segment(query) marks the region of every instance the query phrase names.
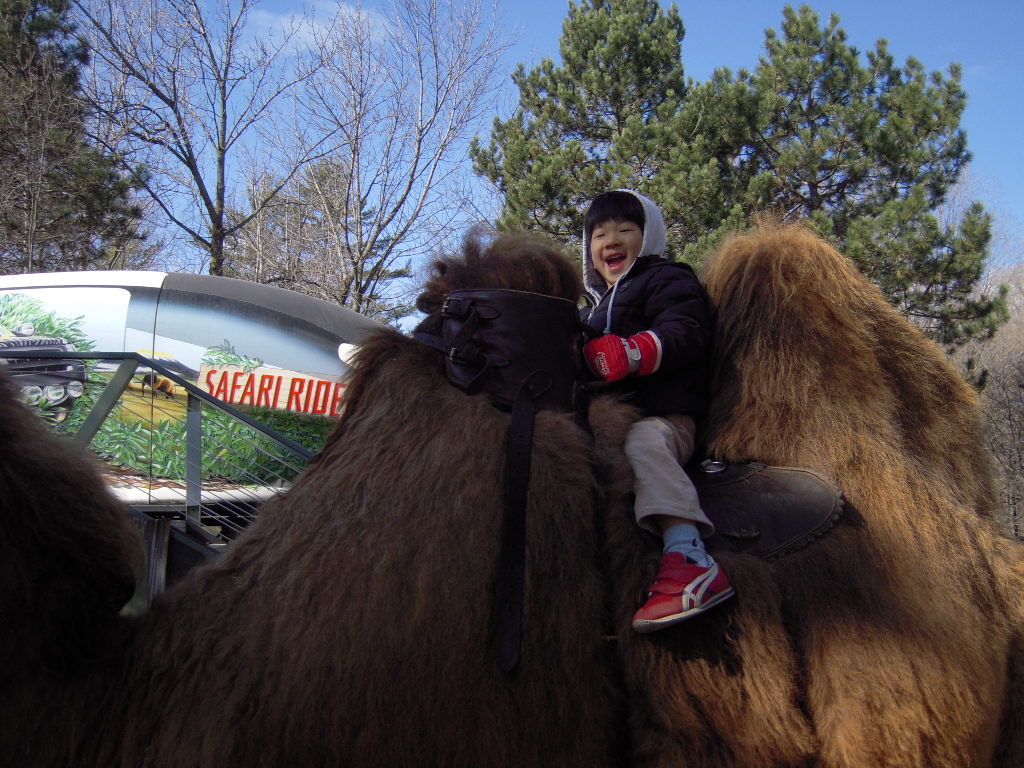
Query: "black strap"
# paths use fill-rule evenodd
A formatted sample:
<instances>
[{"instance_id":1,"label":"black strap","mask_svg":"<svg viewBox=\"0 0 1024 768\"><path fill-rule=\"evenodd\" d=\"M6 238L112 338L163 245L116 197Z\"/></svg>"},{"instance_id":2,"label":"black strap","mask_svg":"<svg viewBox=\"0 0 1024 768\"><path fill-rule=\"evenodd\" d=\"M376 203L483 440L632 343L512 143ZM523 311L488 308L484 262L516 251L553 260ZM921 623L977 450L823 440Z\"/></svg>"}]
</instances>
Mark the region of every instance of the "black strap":
<instances>
[{"instance_id":1,"label":"black strap","mask_svg":"<svg viewBox=\"0 0 1024 768\"><path fill-rule=\"evenodd\" d=\"M480 322L480 316L475 306L471 306L470 310L462 326L452 339L449 346L448 356L451 360L463 362L475 362L475 354L467 359L465 353L466 346L473 338L479 328Z\"/></svg>"},{"instance_id":2,"label":"black strap","mask_svg":"<svg viewBox=\"0 0 1024 768\"><path fill-rule=\"evenodd\" d=\"M535 401L551 384L551 376L543 371L535 371L522 382L514 399L508 433L505 468L506 473L503 524L492 610L493 642L499 668L510 675L517 667L520 659L523 605L525 586L525 567L528 491L531 463L531 449L536 412Z\"/></svg>"},{"instance_id":3,"label":"black strap","mask_svg":"<svg viewBox=\"0 0 1024 768\"><path fill-rule=\"evenodd\" d=\"M449 347L440 336L423 332L417 332L412 335L414 340L440 352L446 356L448 355Z\"/></svg>"},{"instance_id":4,"label":"black strap","mask_svg":"<svg viewBox=\"0 0 1024 768\"><path fill-rule=\"evenodd\" d=\"M450 297L444 303L441 315L445 318L463 321L461 325L451 326L458 329L448 338L420 332L414 334L414 339L443 353L446 358L446 370L451 381L474 395L487 379L488 372L495 365L506 365L509 361L493 349L485 355L475 337L480 329L481 321L492 321L500 316L500 311L479 300ZM453 377L453 371L458 371L458 375Z\"/></svg>"},{"instance_id":5,"label":"black strap","mask_svg":"<svg viewBox=\"0 0 1024 768\"><path fill-rule=\"evenodd\" d=\"M527 507L533 431L538 408L572 411L574 382L571 349L580 328L575 304L565 299L506 289L469 289L452 292L442 305L440 335L418 332L414 339L444 354L448 380L468 393L486 390L495 406L511 410L506 449L504 501L490 625L491 641L499 668L510 676L518 669L521 654L526 570Z\"/></svg>"}]
</instances>

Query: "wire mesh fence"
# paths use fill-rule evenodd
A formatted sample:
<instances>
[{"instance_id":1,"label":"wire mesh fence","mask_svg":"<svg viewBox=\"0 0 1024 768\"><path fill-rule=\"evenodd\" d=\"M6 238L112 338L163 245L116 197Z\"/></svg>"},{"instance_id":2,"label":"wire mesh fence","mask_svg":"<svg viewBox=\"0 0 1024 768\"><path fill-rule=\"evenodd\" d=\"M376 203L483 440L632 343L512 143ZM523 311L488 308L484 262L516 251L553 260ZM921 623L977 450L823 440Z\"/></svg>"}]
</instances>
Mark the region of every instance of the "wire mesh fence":
<instances>
[{"instance_id":1,"label":"wire mesh fence","mask_svg":"<svg viewBox=\"0 0 1024 768\"><path fill-rule=\"evenodd\" d=\"M253 520L260 506L289 488L332 424L326 419L308 419L292 414L246 414L213 398L180 375L150 359L132 353L78 353L56 350L0 350L0 360L5 360L25 400L57 430L86 445L102 460L104 474L112 490L131 508L151 516L178 518L213 544L230 541ZM283 435L257 417L286 426L291 435ZM55 359L68 359L68 365L55 365Z\"/></svg>"}]
</instances>

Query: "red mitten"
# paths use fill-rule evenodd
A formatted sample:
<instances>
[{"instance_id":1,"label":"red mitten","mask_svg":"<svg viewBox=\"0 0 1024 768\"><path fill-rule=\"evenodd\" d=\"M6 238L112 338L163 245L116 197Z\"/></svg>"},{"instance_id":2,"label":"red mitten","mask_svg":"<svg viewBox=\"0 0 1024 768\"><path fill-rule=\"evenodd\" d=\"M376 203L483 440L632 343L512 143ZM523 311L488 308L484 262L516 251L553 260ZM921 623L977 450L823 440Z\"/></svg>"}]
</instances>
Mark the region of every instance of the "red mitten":
<instances>
[{"instance_id":1,"label":"red mitten","mask_svg":"<svg viewBox=\"0 0 1024 768\"><path fill-rule=\"evenodd\" d=\"M633 371L633 362L629 358L630 347L625 338L612 334L608 334L586 343L583 348L584 356L590 368L597 376L606 381L615 381L623 378Z\"/></svg>"},{"instance_id":2,"label":"red mitten","mask_svg":"<svg viewBox=\"0 0 1024 768\"><path fill-rule=\"evenodd\" d=\"M645 331L625 339L612 333L585 343L583 350L585 359L593 372L602 379L610 382L619 380L632 373L647 375L657 370L660 364L661 342L652 331Z\"/></svg>"},{"instance_id":3,"label":"red mitten","mask_svg":"<svg viewBox=\"0 0 1024 768\"><path fill-rule=\"evenodd\" d=\"M639 362L636 373L641 376L649 375L660 368L662 347L659 337L652 331L645 331L631 336L627 340L631 347L638 351L639 357Z\"/></svg>"}]
</instances>

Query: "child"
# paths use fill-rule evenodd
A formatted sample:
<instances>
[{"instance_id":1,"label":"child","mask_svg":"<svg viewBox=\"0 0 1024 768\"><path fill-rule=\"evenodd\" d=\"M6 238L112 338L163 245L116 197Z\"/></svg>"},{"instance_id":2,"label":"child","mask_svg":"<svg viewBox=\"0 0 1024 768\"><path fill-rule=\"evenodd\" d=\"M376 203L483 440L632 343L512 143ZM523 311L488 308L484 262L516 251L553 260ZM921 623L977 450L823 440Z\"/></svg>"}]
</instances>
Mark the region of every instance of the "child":
<instances>
[{"instance_id":1,"label":"child","mask_svg":"<svg viewBox=\"0 0 1024 768\"><path fill-rule=\"evenodd\" d=\"M639 526L663 537L664 548L660 569L645 605L634 615L633 626L637 632L648 632L680 622L729 598L735 593L725 573L706 551L701 540L715 530L700 507L695 488L681 467L693 456L696 419L702 418L707 408L707 370L711 339L711 316L707 296L690 266L670 262L660 256L667 241L662 211L650 199L627 189L601 194L592 201L584 221L584 279L595 304L586 323L601 336L584 344L584 355L594 374L608 382L622 381L614 388L643 410L645 417L630 428L624 448L635 472L635 513Z\"/></svg>"}]
</instances>

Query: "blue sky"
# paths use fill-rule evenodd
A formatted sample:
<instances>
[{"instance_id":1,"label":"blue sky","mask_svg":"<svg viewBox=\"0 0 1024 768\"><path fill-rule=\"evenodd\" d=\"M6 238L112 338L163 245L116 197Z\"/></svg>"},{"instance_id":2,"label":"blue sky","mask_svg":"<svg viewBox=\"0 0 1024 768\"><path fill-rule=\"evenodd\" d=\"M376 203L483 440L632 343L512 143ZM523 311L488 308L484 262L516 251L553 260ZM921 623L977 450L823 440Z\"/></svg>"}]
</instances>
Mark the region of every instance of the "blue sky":
<instances>
[{"instance_id":1,"label":"blue sky","mask_svg":"<svg viewBox=\"0 0 1024 768\"><path fill-rule=\"evenodd\" d=\"M969 3L929 0L813 0L807 3L824 19L837 12L849 43L861 51L872 49L879 38L886 38L896 63L914 55L928 71L945 70L951 62L960 62L968 101L961 123L968 136L968 147L974 156L968 190L972 199L980 199L997 218L997 230L1013 240L1014 260L1021 258L1022 224L1024 220L1024 47L1019 40L1024 31L1024 0L975 0ZM779 28L785 3L771 0L682 0L677 4L686 28L682 57L687 76L704 81L717 67L753 68L762 52L765 28ZM509 75L519 61L530 67L547 57L559 59L558 40L569 3L556 0L505 0L498 5L506 28L517 31L517 42L507 55ZM504 115L515 104L516 90L509 84L502 100Z\"/></svg>"}]
</instances>

